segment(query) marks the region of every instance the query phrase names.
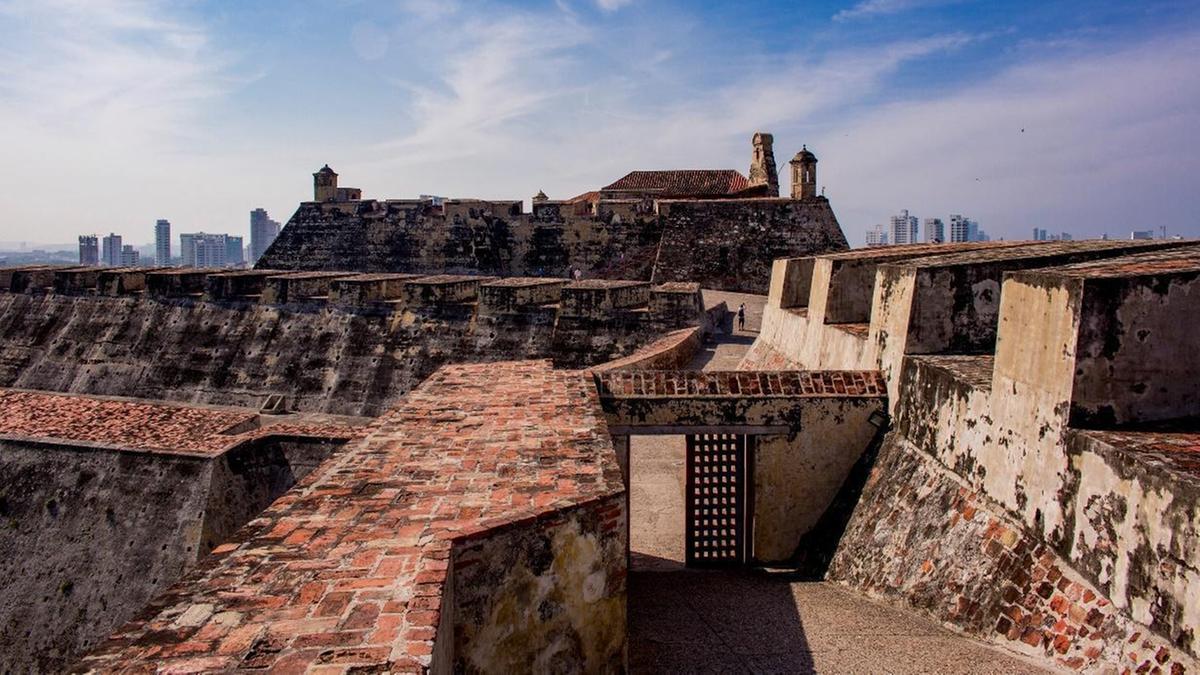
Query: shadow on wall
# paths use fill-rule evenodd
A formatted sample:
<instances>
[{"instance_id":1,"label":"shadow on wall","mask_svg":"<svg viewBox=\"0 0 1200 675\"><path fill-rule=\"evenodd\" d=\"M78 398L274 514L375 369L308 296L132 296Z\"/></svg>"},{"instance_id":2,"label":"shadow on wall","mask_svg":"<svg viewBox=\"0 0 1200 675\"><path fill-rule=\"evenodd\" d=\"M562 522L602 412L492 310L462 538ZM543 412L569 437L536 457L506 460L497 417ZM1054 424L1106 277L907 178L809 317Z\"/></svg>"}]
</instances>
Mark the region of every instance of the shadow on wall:
<instances>
[{"instance_id":1,"label":"shadow on wall","mask_svg":"<svg viewBox=\"0 0 1200 675\"><path fill-rule=\"evenodd\" d=\"M643 554L640 569L631 571L629 579L629 664L631 673L688 672L770 672L815 673L811 651L791 587L792 578L779 578L748 570L699 570L651 571L669 568L677 563L669 560L649 560Z\"/></svg>"},{"instance_id":2,"label":"shadow on wall","mask_svg":"<svg viewBox=\"0 0 1200 675\"><path fill-rule=\"evenodd\" d=\"M791 560L779 566L793 568L798 580L824 580L837 548L865 488L890 425L884 423L877 430L871 441L851 470L835 497L816 524L809 532L803 535Z\"/></svg>"}]
</instances>

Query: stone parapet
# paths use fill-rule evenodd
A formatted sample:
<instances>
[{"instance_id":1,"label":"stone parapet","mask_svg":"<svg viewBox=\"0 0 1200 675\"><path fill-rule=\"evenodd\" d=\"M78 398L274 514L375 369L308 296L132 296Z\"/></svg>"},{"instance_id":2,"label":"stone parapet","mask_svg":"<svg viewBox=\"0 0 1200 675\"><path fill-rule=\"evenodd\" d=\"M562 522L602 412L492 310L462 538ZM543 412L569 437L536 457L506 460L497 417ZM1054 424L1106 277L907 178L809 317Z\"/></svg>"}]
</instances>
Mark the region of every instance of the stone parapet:
<instances>
[{"instance_id":1,"label":"stone parapet","mask_svg":"<svg viewBox=\"0 0 1200 675\"><path fill-rule=\"evenodd\" d=\"M264 292L268 278L278 274L278 270L268 270L257 269L228 272L221 272L209 274L205 280L205 298L209 300L249 300L256 301L260 299Z\"/></svg>"},{"instance_id":2,"label":"stone parapet","mask_svg":"<svg viewBox=\"0 0 1200 675\"><path fill-rule=\"evenodd\" d=\"M646 282L593 279L569 283L562 288L559 315L565 317L600 320L613 318L617 310L639 308L647 305L650 295L650 284Z\"/></svg>"},{"instance_id":3,"label":"stone parapet","mask_svg":"<svg viewBox=\"0 0 1200 675\"><path fill-rule=\"evenodd\" d=\"M479 288L479 307L481 313L489 315L503 315L520 314L548 304L556 304L559 300L562 288L569 282L562 279L551 279L532 277L511 277L482 283Z\"/></svg>"},{"instance_id":4,"label":"stone parapet","mask_svg":"<svg viewBox=\"0 0 1200 675\"><path fill-rule=\"evenodd\" d=\"M432 307L455 304L472 303L477 301L480 284L495 280L495 277L482 277L466 275L453 275L446 274L428 276L412 280L405 284L403 290L405 303L408 308Z\"/></svg>"},{"instance_id":5,"label":"stone parapet","mask_svg":"<svg viewBox=\"0 0 1200 675\"><path fill-rule=\"evenodd\" d=\"M404 300L404 290L406 283L422 276L417 274L374 273L334 279L330 283L329 301L333 304L351 307L366 307L388 303L394 303Z\"/></svg>"},{"instance_id":6,"label":"stone parapet","mask_svg":"<svg viewBox=\"0 0 1200 675\"><path fill-rule=\"evenodd\" d=\"M331 293L333 281L340 278L353 277L357 274L346 272L292 272L294 273L276 274L268 277L260 300L265 304L277 304L327 301Z\"/></svg>"},{"instance_id":7,"label":"stone parapet","mask_svg":"<svg viewBox=\"0 0 1200 675\"><path fill-rule=\"evenodd\" d=\"M218 270L191 268L176 268L149 272L145 275L146 293L150 297L169 298L202 298L206 290L208 275L218 272Z\"/></svg>"}]
</instances>

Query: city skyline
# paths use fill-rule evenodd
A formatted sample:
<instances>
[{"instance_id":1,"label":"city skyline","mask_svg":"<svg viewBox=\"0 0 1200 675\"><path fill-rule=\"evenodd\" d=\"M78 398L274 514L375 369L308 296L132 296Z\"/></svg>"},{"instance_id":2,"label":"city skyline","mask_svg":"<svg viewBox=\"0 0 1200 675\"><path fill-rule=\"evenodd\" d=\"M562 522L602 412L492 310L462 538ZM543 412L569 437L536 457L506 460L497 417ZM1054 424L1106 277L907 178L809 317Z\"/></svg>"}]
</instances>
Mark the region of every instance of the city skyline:
<instances>
[{"instance_id":1,"label":"city skyline","mask_svg":"<svg viewBox=\"0 0 1200 675\"><path fill-rule=\"evenodd\" d=\"M527 199L539 190L560 199L609 182L632 168L735 168L744 172L744 138L756 130L772 131L780 148L807 146L821 157L821 185L854 242L897 202L923 214L969 209L999 237L1026 237L1033 227L1066 228L1084 237L1166 225L1175 233L1198 236L1198 197L1187 183L1200 167L1200 142L1191 131L1198 123L1200 9L1180 1L1133 7L1112 3L951 3L920 1L790 4L774 2L701 9L652 0L513 3L400 2L386 7L350 4L332 13L311 2L275 5L27 2L0 2L0 37L11 48L0 56L0 134L13 159L0 169L0 240L22 241L24 231L38 231L38 243L71 242L80 231L106 232L163 217L188 230L223 231L259 205L285 219L308 194L308 174L328 162L371 197L400 198L426 193L460 197ZM314 49L310 37L317 26L329 38ZM920 171L894 171L917 158ZM615 35L627 49L611 50ZM313 96L314 78L326 94Z\"/></svg>"}]
</instances>

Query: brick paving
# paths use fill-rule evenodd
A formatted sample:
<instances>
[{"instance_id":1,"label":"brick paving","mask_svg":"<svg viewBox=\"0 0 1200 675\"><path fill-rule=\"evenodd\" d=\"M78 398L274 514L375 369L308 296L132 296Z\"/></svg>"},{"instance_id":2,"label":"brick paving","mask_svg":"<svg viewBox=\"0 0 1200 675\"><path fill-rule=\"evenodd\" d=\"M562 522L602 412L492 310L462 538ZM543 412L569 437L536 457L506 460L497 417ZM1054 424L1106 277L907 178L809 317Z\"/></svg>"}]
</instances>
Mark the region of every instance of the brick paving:
<instances>
[{"instance_id":1,"label":"brick paving","mask_svg":"<svg viewBox=\"0 0 1200 675\"><path fill-rule=\"evenodd\" d=\"M98 446L129 451L209 457L217 456L247 441L273 436L282 436L349 440L364 434L363 427L326 421L312 423L267 421L264 426L257 426L261 417L254 411L54 393L0 389L0 435L49 442Z\"/></svg>"},{"instance_id":2,"label":"brick paving","mask_svg":"<svg viewBox=\"0 0 1200 675\"><path fill-rule=\"evenodd\" d=\"M268 669L272 672L297 672L324 667L336 672L417 672L430 664L453 542L567 507L618 494L624 489L592 380L586 373L552 370L549 362L533 361L444 367L413 391L398 406L372 424L366 438L350 443L338 458L324 464L206 559L201 566L151 605L148 619L128 624L81 664L80 669L125 672Z\"/></svg>"}]
</instances>

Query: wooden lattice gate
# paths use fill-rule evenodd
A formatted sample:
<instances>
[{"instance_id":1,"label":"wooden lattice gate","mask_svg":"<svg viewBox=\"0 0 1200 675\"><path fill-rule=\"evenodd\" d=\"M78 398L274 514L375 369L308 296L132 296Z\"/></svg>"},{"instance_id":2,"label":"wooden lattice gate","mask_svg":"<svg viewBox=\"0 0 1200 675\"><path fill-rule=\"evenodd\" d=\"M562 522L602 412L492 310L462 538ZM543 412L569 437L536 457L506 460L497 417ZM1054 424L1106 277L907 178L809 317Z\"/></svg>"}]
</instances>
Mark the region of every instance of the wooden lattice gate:
<instances>
[{"instance_id":1,"label":"wooden lattice gate","mask_svg":"<svg viewBox=\"0 0 1200 675\"><path fill-rule=\"evenodd\" d=\"M691 566L717 566L742 564L750 558L747 537L747 515L749 501L746 482L749 445L749 436L734 434L687 435L686 486L686 565Z\"/></svg>"}]
</instances>

